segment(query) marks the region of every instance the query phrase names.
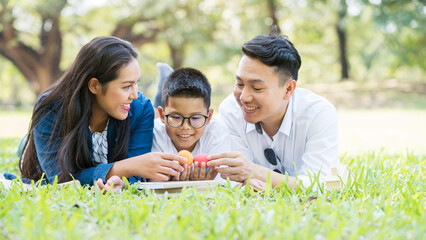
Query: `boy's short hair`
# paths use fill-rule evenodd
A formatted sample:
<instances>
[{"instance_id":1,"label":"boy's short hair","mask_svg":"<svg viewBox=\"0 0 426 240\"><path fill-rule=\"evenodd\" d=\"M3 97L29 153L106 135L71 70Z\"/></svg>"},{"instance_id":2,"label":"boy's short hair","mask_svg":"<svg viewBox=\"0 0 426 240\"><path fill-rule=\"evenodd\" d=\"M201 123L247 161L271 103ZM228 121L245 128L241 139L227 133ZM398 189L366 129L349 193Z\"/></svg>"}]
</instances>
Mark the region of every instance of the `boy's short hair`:
<instances>
[{"instance_id":1,"label":"boy's short hair","mask_svg":"<svg viewBox=\"0 0 426 240\"><path fill-rule=\"evenodd\" d=\"M168 77L164 83L162 91L162 104L164 107L167 106L169 97L180 97L199 98L203 98L205 106L209 109L211 100L211 86L208 80L204 74L198 70L191 68L183 68L176 70Z\"/></svg>"}]
</instances>

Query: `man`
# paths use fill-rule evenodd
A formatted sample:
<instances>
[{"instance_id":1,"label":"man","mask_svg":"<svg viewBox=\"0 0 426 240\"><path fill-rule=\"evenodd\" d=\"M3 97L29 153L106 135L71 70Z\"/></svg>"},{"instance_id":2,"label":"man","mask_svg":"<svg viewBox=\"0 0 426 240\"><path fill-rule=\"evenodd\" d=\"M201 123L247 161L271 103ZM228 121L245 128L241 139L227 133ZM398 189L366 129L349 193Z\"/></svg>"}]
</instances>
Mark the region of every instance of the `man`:
<instances>
[{"instance_id":1,"label":"man","mask_svg":"<svg viewBox=\"0 0 426 240\"><path fill-rule=\"evenodd\" d=\"M227 165L227 168L217 168L223 178L229 177L232 181L245 182L249 179L253 179L253 185L263 189L269 174L274 187L287 179L288 174L288 186L294 188L301 183L306 187L310 186L319 173L319 181L323 182L331 166L339 165L338 150L338 131L336 110L326 99L315 94L308 90L295 87L301 62L298 52L290 41L285 36L269 35L271 36L259 35L242 46L243 54L239 64L233 93L222 102L219 108L220 116L230 130L232 137L232 148L235 152L222 153L209 156L208 167Z\"/></svg>"}]
</instances>

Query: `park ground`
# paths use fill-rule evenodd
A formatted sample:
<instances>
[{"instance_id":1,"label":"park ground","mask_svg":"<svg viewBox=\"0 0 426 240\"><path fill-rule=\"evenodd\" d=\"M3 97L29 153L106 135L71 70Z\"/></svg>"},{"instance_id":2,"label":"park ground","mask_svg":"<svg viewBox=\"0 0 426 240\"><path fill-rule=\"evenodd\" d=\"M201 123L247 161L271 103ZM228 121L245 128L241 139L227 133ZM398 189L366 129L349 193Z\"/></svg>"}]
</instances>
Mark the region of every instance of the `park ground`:
<instances>
[{"instance_id":1,"label":"park ground","mask_svg":"<svg viewBox=\"0 0 426 240\"><path fill-rule=\"evenodd\" d=\"M350 82L327 84L300 85L328 98L336 106L338 114L340 139L339 144L339 151L340 155L346 154L353 155L381 150L389 154L409 152L415 154L426 154L426 84L401 84L394 80L383 82L363 84ZM0 138L25 136L30 121L31 111L4 111L0 112ZM213 107L217 110L217 105L223 97L213 99Z\"/></svg>"},{"instance_id":2,"label":"park ground","mask_svg":"<svg viewBox=\"0 0 426 240\"><path fill-rule=\"evenodd\" d=\"M120 194L101 194L97 191L91 192L88 187L70 186L66 188L55 185L37 186L26 192L18 182L8 189L0 183L0 239L289 239L425 239L426 233L425 202L425 174L426 152L424 145L426 111L425 96L414 93L406 94L395 89L390 92L348 90L341 86L338 91L316 86L305 86L327 97L337 108L339 117L341 162L349 166L355 177L340 190L326 190L322 184L317 190L310 187L290 190L285 183L273 190L269 187L262 193L249 188L216 187L214 191L203 193L197 192L193 189L185 189L179 196L157 195L150 192L140 191L132 184ZM31 112L3 111L0 115L0 170L19 174L16 148L20 138L26 132ZM351 83L344 83L345 88Z\"/></svg>"}]
</instances>

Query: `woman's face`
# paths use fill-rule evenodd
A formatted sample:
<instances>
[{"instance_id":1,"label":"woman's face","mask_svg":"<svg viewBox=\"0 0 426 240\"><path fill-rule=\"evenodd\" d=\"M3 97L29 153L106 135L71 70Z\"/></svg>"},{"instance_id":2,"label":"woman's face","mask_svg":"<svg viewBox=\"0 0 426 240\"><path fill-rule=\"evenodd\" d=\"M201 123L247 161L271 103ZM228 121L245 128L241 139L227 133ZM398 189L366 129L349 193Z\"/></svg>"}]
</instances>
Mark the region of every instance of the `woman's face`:
<instances>
[{"instance_id":1,"label":"woman's face","mask_svg":"<svg viewBox=\"0 0 426 240\"><path fill-rule=\"evenodd\" d=\"M138 97L138 88L137 83L141 75L140 69L137 60L133 58L130 62L119 70L118 78L107 83L103 88L99 83L97 89L98 91L95 93L91 90L95 97L95 100L93 104L92 117L97 117L101 118L110 116L118 120L123 120L127 118L131 102ZM90 89L90 82L89 87Z\"/></svg>"}]
</instances>

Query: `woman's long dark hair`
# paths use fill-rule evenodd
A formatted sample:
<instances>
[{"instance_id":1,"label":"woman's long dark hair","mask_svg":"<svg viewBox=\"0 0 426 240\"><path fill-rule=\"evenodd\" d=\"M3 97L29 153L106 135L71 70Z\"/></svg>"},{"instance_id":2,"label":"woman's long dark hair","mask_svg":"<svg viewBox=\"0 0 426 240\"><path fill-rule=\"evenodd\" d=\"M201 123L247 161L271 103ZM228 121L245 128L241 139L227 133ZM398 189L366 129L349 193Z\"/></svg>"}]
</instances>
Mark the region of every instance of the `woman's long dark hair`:
<instances>
[{"instance_id":1,"label":"woman's long dark hair","mask_svg":"<svg viewBox=\"0 0 426 240\"><path fill-rule=\"evenodd\" d=\"M34 141L35 127L43 121L50 111L57 111L55 122L49 141L47 148L55 141L60 140L58 156L61 171L58 182L70 181L74 175L85 169L95 166L96 164L91 158L91 142L88 128L91 116L92 94L89 90L88 83L89 79L96 78L104 87L111 81L116 79L121 68L129 63L133 58L137 58L138 54L129 42L115 37L98 37L83 46L72 65L64 74L41 98L36 104L34 108L28 137L20 158L19 164L22 177L37 180L41 178L43 173L38 159ZM121 121L117 119L117 141L112 153L112 162L126 157L129 143L129 118Z\"/></svg>"}]
</instances>

